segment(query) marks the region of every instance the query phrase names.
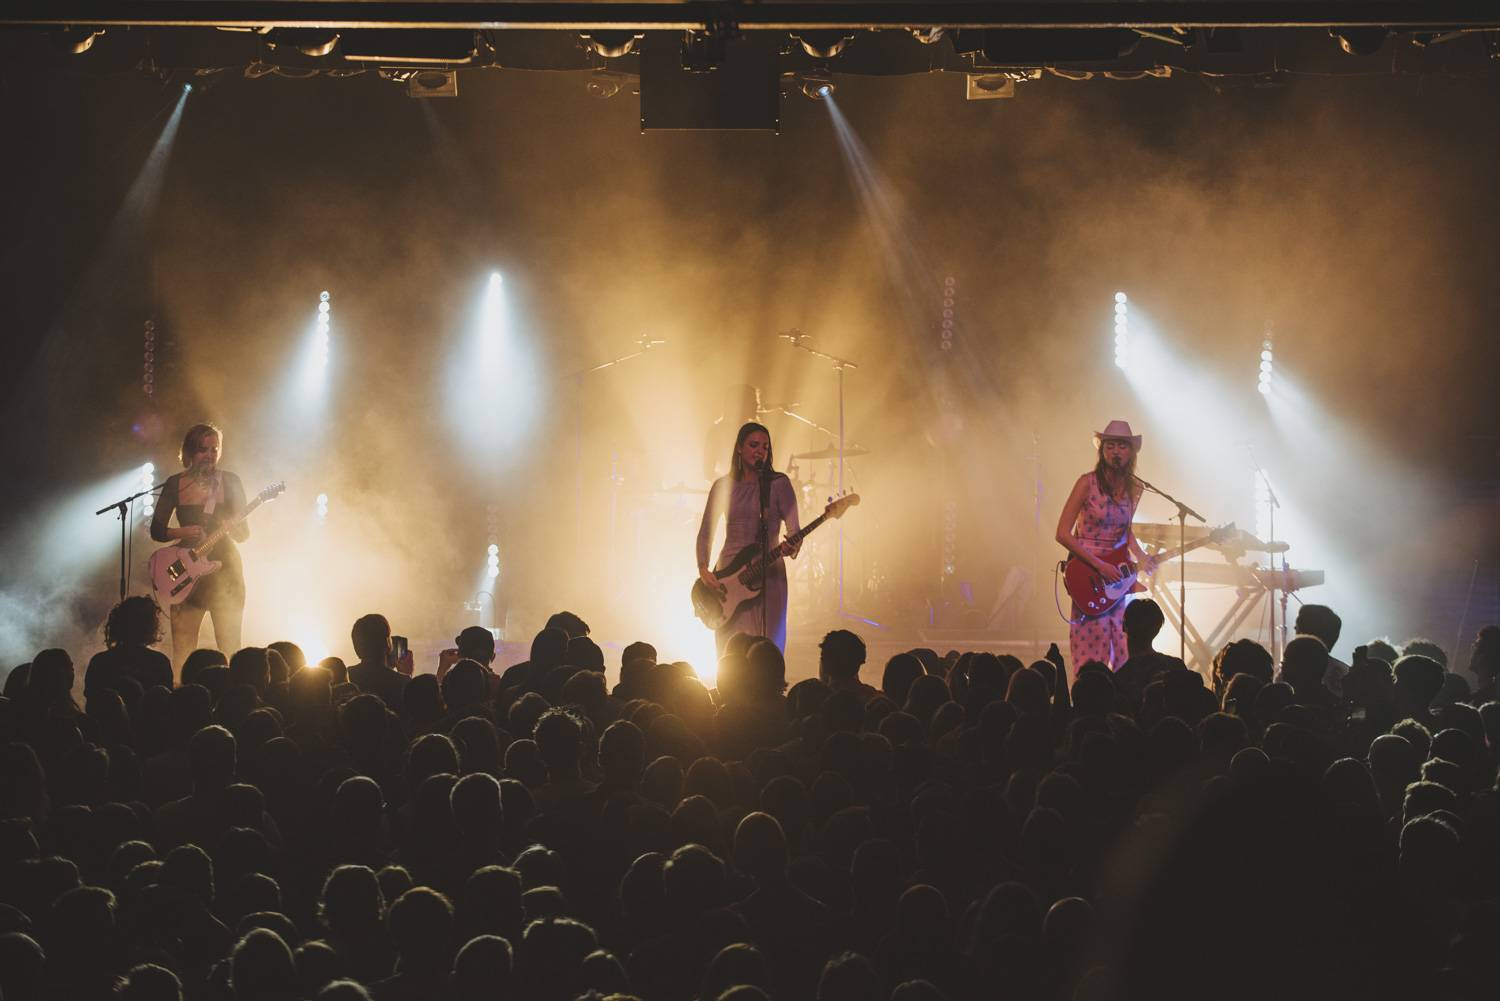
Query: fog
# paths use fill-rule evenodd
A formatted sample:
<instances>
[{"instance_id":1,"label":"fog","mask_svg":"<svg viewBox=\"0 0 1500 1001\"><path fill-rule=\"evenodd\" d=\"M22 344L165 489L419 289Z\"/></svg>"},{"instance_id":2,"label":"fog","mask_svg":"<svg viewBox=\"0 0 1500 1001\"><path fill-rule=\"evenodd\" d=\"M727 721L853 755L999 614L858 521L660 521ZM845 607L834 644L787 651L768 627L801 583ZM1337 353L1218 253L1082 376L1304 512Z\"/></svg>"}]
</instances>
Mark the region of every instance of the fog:
<instances>
[{"instance_id":1,"label":"fog","mask_svg":"<svg viewBox=\"0 0 1500 1001\"><path fill-rule=\"evenodd\" d=\"M1014 100L965 102L959 76L839 77L835 105L848 125L842 145L828 105L786 95L780 134L640 133L635 97L590 98L583 74L465 74L459 99L416 101L379 79L222 79L189 97L149 217L127 226L118 215L177 96L140 77L97 78L43 68L7 67L0 105L20 162L5 167L14 209L6 278L12 363L6 381L7 516L0 538L0 664L17 664L47 645L88 653L117 590L117 525L91 512L121 495L112 482L147 459L170 473L183 429L201 419L225 428L224 461L252 492L283 479L288 491L252 518L245 641L294 638L320 653L348 654L348 626L361 612L384 611L398 630L440 644L478 614L464 608L492 589L506 638L526 641L557 608L577 609L607 643L643 638L707 668L713 641L687 607L709 429L741 382L759 386L764 404L837 428L834 368L776 335L795 327L855 365L844 382L849 482L863 500L843 521L847 610L883 624L871 637L914 646L928 621L978 628L1012 567L1031 576L1029 600L993 630L1023 640L1065 636L1050 593L1057 511L1076 477L1093 465L1091 432L1120 417L1146 437L1138 471L1218 523L1256 524L1252 451L1282 497L1277 529L1293 565L1326 570L1327 584L1298 596L1334 605L1351 640L1429 632L1452 646L1473 560L1486 560L1467 630L1493 611L1494 514L1475 485L1493 481L1495 142L1475 126L1494 117L1490 83L1356 77L1218 95L1196 79L1025 83ZM827 571L793 583L793 645L834 621L838 529L823 529L800 558ZM834 444L828 434L771 413L777 463ZM1113 295L1126 290L1143 367L1123 373L1113 361ZM302 378L320 291L331 294L329 365L311 385ZM141 394L141 324L151 317L164 333L154 401ZM812 518L837 476L828 460L799 461ZM1223 588L1194 590L1188 611L1205 633L1233 596ZM1277 393L1255 392L1260 343L1274 332ZM492 270L503 274L502 325L487 329L483 302ZM945 278L955 290L953 349L939 346ZM483 571L492 521L503 567L492 587ZM1169 521L1172 508L1148 499L1137 520ZM944 511L953 512L952 573L945 572ZM149 541L135 530L135 591ZM1268 639L1263 613L1240 633Z\"/></svg>"}]
</instances>

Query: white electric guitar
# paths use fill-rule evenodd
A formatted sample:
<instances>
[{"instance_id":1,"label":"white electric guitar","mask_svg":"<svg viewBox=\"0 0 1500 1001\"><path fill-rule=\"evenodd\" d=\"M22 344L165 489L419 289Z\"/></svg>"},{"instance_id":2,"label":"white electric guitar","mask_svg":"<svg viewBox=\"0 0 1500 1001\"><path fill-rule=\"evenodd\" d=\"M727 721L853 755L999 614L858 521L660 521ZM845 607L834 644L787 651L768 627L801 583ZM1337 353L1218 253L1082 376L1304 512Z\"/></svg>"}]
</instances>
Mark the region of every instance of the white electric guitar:
<instances>
[{"instance_id":1,"label":"white electric guitar","mask_svg":"<svg viewBox=\"0 0 1500 1001\"><path fill-rule=\"evenodd\" d=\"M160 606L167 607L181 603L190 595L200 579L219 570L223 564L205 556L231 529L243 521L262 504L280 495L285 489L285 481L279 481L268 486L257 495L238 516L224 522L195 547L172 545L156 550L149 559L149 568L155 597Z\"/></svg>"},{"instance_id":2,"label":"white electric guitar","mask_svg":"<svg viewBox=\"0 0 1500 1001\"><path fill-rule=\"evenodd\" d=\"M831 500L823 514L770 550L767 560L762 561L759 545L753 543L741 549L726 566L713 572L719 583L718 589L711 589L700 578L694 581L691 593L695 614L708 628L717 630L732 619L745 605L762 597L766 569L794 550L804 538L828 520L842 517L847 509L860 503L859 494L846 494Z\"/></svg>"}]
</instances>

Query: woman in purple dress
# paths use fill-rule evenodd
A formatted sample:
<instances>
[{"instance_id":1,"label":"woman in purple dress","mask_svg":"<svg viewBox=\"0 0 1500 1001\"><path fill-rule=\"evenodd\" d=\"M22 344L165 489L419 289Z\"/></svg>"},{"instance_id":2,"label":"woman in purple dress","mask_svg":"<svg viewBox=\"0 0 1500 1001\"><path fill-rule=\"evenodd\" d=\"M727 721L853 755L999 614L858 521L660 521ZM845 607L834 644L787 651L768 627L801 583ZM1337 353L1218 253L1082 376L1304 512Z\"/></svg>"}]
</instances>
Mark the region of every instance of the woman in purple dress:
<instances>
[{"instance_id":1,"label":"woman in purple dress","mask_svg":"<svg viewBox=\"0 0 1500 1001\"><path fill-rule=\"evenodd\" d=\"M792 535L800 529L795 490L787 476L774 471L770 432L761 424L749 422L740 427L730 461L730 472L712 484L697 538L696 550L700 579L716 590L720 587L709 566L720 570L748 546L764 544L773 549L784 536ZM788 588L784 561L778 560L767 570L763 597L746 603L715 635L720 654L729 636L739 632L768 637L780 649L785 650ZM726 521L726 536L716 562L710 564L711 543L720 517Z\"/></svg>"}]
</instances>

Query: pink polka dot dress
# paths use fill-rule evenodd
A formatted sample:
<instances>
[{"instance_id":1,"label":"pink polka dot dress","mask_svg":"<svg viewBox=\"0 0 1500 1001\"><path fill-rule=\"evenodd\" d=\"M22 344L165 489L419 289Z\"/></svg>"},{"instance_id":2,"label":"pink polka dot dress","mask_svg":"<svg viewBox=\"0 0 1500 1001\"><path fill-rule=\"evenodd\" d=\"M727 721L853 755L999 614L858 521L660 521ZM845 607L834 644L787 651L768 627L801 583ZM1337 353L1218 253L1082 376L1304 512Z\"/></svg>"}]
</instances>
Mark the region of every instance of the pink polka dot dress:
<instances>
[{"instance_id":1,"label":"pink polka dot dress","mask_svg":"<svg viewBox=\"0 0 1500 1001\"><path fill-rule=\"evenodd\" d=\"M1075 538L1091 553L1100 555L1126 543L1138 499L1134 492L1124 501L1116 500L1100 489L1096 474L1090 473L1087 478L1089 488L1074 531ZM1122 620L1128 597L1102 616L1087 617L1074 603L1071 614L1070 637L1070 662L1075 672L1085 661L1098 660L1117 670L1128 658Z\"/></svg>"}]
</instances>

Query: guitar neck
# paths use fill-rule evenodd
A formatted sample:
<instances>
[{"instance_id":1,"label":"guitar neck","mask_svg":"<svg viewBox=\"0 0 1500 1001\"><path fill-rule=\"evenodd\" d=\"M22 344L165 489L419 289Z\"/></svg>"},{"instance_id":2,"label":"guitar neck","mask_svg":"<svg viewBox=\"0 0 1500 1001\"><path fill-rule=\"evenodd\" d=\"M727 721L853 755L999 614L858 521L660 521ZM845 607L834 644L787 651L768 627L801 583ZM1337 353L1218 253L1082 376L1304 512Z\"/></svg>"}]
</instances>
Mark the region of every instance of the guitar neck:
<instances>
[{"instance_id":1,"label":"guitar neck","mask_svg":"<svg viewBox=\"0 0 1500 1001\"><path fill-rule=\"evenodd\" d=\"M783 555L782 549L789 546L796 546L808 535L823 524L830 516L825 512L808 524L789 536L780 544L772 550L772 554L766 565L773 563L781 559ZM751 563L748 569L752 572L758 572L762 562L758 559Z\"/></svg>"},{"instance_id":2,"label":"guitar neck","mask_svg":"<svg viewBox=\"0 0 1500 1001\"><path fill-rule=\"evenodd\" d=\"M266 500L263 496L257 496L242 512L230 520L223 523L197 546L192 548L192 552L195 558L211 549L216 545L236 526L242 522Z\"/></svg>"}]
</instances>

